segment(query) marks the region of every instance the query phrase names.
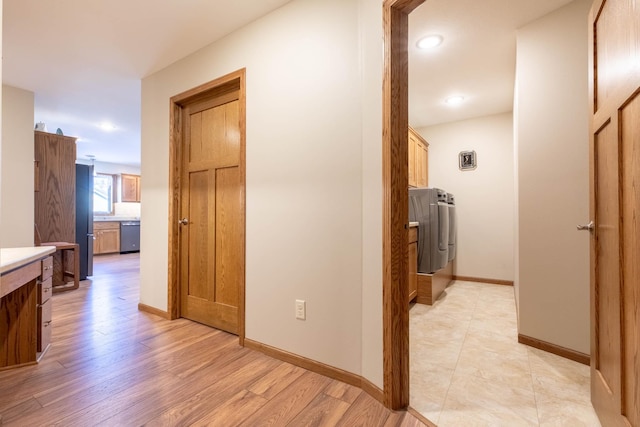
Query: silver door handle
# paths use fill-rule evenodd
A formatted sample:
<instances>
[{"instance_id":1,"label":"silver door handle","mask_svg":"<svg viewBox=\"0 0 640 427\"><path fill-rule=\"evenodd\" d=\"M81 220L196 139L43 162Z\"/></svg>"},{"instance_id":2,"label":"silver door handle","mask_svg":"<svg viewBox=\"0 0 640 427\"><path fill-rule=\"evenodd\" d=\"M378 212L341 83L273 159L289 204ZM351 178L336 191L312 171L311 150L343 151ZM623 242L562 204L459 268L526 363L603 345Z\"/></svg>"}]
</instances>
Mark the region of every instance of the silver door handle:
<instances>
[{"instance_id":1,"label":"silver door handle","mask_svg":"<svg viewBox=\"0 0 640 427\"><path fill-rule=\"evenodd\" d=\"M585 231L583 230L591 231L593 230L595 226L593 221L591 221L586 225L577 225L577 230L580 231Z\"/></svg>"},{"instance_id":2,"label":"silver door handle","mask_svg":"<svg viewBox=\"0 0 640 427\"><path fill-rule=\"evenodd\" d=\"M180 225L188 225L188 220L187 218L183 218L178 221Z\"/></svg>"}]
</instances>

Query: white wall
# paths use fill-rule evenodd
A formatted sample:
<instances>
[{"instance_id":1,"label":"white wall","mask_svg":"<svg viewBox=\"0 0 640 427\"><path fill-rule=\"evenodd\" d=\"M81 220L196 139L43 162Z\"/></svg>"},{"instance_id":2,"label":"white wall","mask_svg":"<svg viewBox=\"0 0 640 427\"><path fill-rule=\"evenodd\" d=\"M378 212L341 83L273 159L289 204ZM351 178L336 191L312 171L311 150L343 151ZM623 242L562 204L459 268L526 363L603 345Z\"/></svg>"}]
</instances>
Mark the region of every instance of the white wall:
<instances>
[{"instance_id":1,"label":"white wall","mask_svg":"<svg viewBox=\"0 0 640 427\"><path fill-rule=\"evenodd\" d=\"M443 189L455 195L458 224L456 267L456 275L488 279L513 280L514 276L513 268L514 194L512 113L503 114L415 129L429 142L429 186ZM477 166L475 170L461 171L458 166L458 156L460 151L476 150Z\"/></svg>"},{"instance_id":2,"label":"white wall","mask_svg":"<svg viewBox=\"0 0 640 427\"><path fill-rule=\"evenodd\" d=\"M246 337L358 374L366 367L365 377L382 386L381 269L381 158L381 119L379 106L363 106L369 102L380 102L382 66L381 19L377 11L382 6L378 0L297 0L142 81L142 213L146 226L142 229L141 278L141 302L164 310L167 306L167 259L169 132L169 97L246 66L247 75L246 220ZM307 321L295 320L294 299L307 300ZM373 182L363 192L363 177ZM363 137L364 125L376 126ZM363 254L363 239L371 246ZM365 340L368 352L361 351ZM368 281L363 288L363 275ZM363 328L363 321L372 321ZM363 154L364 147L372 153Z\"/></svg>"},{"instance_id":3,"label":"white wall","mask_svg":"<svg viewBox=\"0 0 640 427\"><path fill-rule=\"evenodd\" d=\"M129 165L119 164L107 162L94 161L93 164L94 164L96 173L113 174L122 174L120 173L139 175L140 173L140 167ZM88 160L82 159L77 159L75 163L90 165L93 163Z\"/></svg>"},{"instance_id":4,"label":"white wall","mask_svg":"<svg viewBox=\"0 0 640 427\"><path fill-rule=\"evenodd\" d=\"M520 29L517 36L517 90L518 200L519 220L518 224L519 278L519 333L525 335L587 354L589 350L589 235L576 231L576 224L589 222L588 199L588 95L587 16L590 0L576 0L568 5Z\"/></svg>"},{"instance_id":5,"label":"white wall","mask_svg":"<svg viewBox=\"0 0 640 427\"><path fill-rule=\"evenodd\" d=\"M3 141L2 134L2 103L2 85L0 85L0 227L2 223L2 205L3 207L2 198L2 157L3 159L2 152ZM2 18L2 14L3 4L2 0L0 0L0 83L2 80ZM0 247L6 247L3 244L2 234L0 231Z\"/></svg>"},{"instance_id":6,"label":"white wall","mask_svg":"<svg viewBox=\"0 0 640 427\"><path fill-rule=\"evenodd\" d=\"M362 201L362 279L363 283L362 296L362 375L381 388L383 384L383 337L381 332L383 328L382 280L382 204L382 142L381 138L382 120L382 78L383 58L381 54L382 42L382 9L378 0L360 0L361 31L362 97L362 163L363 173L362 180L363 190Z\"/></svg>"},{"instance_id":7,"label":"white wall","mask_svg":"<svg viewBox=\"0 0 640 427\"><path fill-rule=\"evenodd\" d=\"M2 247L9 247L34 246L34 93L7 85L2 86L2 165L0 183L1 207L0 220L0 232Z\"/></svg>"}]
</instances>

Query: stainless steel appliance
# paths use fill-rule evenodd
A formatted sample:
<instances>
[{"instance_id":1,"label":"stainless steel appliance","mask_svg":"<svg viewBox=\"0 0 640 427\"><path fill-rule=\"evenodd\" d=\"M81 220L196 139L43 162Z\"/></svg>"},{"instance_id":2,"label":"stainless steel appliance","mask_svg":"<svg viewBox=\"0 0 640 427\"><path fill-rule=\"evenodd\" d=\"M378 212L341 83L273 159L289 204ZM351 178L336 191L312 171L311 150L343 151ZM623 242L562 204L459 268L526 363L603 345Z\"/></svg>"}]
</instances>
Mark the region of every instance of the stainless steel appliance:
<instances>
[{"instance_id":1,"label":"stainless steel appliance","mask_svg":"<svg viewBox=\"0 0 640 427\"><path fill-rule=\"evenodd\" d=\"M448 262L449 240L449 218L447 198L447 193L443 190L435 188L411 188L409 192L409 220L419 222L418 231L418 273L432 273L446 266Z\"/></svg>"},{"instance_id":2,"label":"stainless steel appliance","mask_svg":"<svg viewBox=\"0 0 640 427\"><path fill-rule=\"evenodd\" d=\"M455 258L456 254L457 227L456 219L455 206L455 198L453 194L447 192L447 198L449 217L449 245L448 260L451 261Z\"/></svg>"},{"instance_id":3,"label":"stainless steel appliance","mask_svg":"<svg viewBox=\"0 0 640 427\"><path fill-rule=\"evenodd\" d=\"M120 226L120 253L135 252L140 251L140 221L121 221Z\"/></svg>"}]
</instances>

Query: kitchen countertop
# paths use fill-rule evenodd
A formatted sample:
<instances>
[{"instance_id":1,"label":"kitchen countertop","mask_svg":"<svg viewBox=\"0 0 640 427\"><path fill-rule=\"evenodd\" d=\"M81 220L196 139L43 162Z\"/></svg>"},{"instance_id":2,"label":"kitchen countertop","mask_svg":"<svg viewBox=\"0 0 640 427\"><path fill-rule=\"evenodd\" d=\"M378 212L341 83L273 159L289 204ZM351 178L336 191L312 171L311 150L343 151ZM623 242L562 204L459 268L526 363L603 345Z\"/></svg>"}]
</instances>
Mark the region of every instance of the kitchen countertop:
<instances>
[{"instance_id":1,"label":"kitchen countertop","mask_svg":"<svg viewBox=\"0 0 640 427\"><path fill-rule=\"evenodd\" d=\"M98 216L93 218L94 223L95 222L112 222L131 221L140 221L140 217L134 217L112 216Z\"/></svg>"},{"instance_id":2,"label":"kitchen countertop","mask_svg":"<svg viewBox=\"0 0 640 427\"><path fill-rule=\"evenodd\" d=\"M36 247L1 248L0 249L0 273L4 274L5 273L28 264L45 256L52 253L56 250L55 246L40 246Z\"/></svg>"}]
</instances>

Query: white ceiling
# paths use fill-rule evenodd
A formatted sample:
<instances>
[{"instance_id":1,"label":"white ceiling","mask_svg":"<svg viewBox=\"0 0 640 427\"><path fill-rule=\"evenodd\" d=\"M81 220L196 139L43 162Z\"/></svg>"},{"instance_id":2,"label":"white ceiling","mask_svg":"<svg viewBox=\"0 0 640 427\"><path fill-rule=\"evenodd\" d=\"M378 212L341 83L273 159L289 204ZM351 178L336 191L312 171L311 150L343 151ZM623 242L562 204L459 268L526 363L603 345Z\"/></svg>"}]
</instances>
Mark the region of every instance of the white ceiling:
<instances>
[{"instance_id":1,"label":"white ceiling","mask_svg":"<svg viewBox=\"0 0 640 427\"><path fill-rule=\"evenodd\" d=\"M58 127L67 135L79 137L77 155L80 160L93 153L98 161L136 165L140 165L140 102L141 78L161 69L292 0L4 0L3 15L3 83L35 92L35 122L45 122L48 132L55 132ZM99 128L100 122L112 122L117 128L107 133Z\"/></svg>"},{"instance_id":2,"label":"white ceiling","mask_svg":"<svg viewBox=\"0 0 640 427\"><path fill-rule=\"evenodd\" d=\"M568 3L573 0L429 0L410 14L409 21L409 122L414 128L511 111L513 102L516 50L516 30L521 27ZM416 42L422 37L431 34L441 34L444 38L443 45L433 50L428 51L417 49ZM443 100L452 95L463 95L466 101L460 106L452 107L445 104Z\"/></svg>"},{"instance_id":3,"label":"white ceiling","mask_svg":"<svg viewBox=\"0 0 640 427\"><path fill-rule=\"evenodd\" d=\"M77 152L79 160L92 153L98 161L135 165L140 165L140 80L292 0L182 0L178 1L120 0L4 0L3 17L3 83L35 92L35 122L45 122L50 133L60 127L65 134L78 137ZM571 1L562 0L429 0L410 15L410 124L416 127L512 110L515 60L515 29ZM446 39L439 49L427 53L418 51L414 44L423 34L439 33ZM443 99L453 93L465 95L467 102L455 109L443 105ZM109 132L100 129L99 124L108 121L117 127Z\"/></svg>"}]
</instances>

